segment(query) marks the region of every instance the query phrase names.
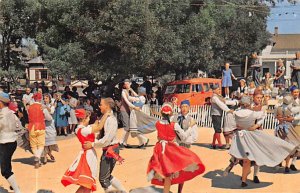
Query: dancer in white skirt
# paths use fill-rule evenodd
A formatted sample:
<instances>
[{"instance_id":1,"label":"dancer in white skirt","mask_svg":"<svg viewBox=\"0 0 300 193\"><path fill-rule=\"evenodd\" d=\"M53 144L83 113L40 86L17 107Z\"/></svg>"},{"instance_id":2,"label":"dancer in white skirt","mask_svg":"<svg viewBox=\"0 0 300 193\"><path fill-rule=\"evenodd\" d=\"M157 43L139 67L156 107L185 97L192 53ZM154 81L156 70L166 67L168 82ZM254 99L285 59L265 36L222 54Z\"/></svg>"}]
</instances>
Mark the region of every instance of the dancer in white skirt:
<instances>
[{"instance_id":1,"label":"dancer in white skirt","mask_svg":"<svg viewBox=\"0 0 300 193\"><path fill-rule=\"evenodd\" d=\"M229 153L235 158L243 161L242 182L241 186L246 188L247 184L247 177L250 172L251 161L255 162L257 166L265 165L271 167L277 166L280 163L287 157L294 153L296 149L295 146L276 137L271 135L265 134L263 131L257 130L262 124L265 113L260 111L258 112L249 109L250 107L251 101L250 97L244 96L241 100L241 109L234 112L237 125L238 129L235 133Z\"/></svg>"}]
</instances>

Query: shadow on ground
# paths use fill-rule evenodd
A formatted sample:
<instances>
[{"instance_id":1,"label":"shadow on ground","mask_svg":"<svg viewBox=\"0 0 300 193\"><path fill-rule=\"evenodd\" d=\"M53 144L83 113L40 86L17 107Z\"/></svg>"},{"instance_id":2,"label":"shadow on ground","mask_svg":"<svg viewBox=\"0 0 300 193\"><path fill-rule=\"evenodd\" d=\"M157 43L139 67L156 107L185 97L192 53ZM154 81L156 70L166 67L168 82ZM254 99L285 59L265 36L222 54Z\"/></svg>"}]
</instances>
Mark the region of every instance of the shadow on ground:
<instances>
[{"instance_id":1,"label":"shadow on ground","mask_svg":"<svg viewBox=\"0 0 300 193\"><path fill-rule=\"evenodd\" d=\"M233 172L229 173L227 177L223 177L223 171L221 170L214 170L216 171L211 171L205 174L203 177L207 178L212 180L212 187L218 188L231 189L252 189L263 188L271 185L274 183L268 182L262 182L258 184L253 183L253 182L248 180L247 182L248 186L244 188L241 187L241 176L239 175L235 175Z\"/></svg>"},{"instance_id":2,"label":"shadow on ground","mask_svg":"<svg viewBox=\"0 0 300 193\"><path fill-rule=\"evenodd\" d=\"M260 166L260 171L263 172L273 174L279 173L283 173L287 175L298 174L300 173L299 169L298 171L292 171L291 169L289 173L285 173L285 167L272 167L262 166L261 168Z\"/></svg>"},{"instance_id":3,"label":"shadow on ground","mask_svg":"<svg viewBox=\"0 0 300 193\"><path fill-rule=\"evenodd\" d=\"M154 186L150 186L148 187L142 187L130 190L129 193L163 193L163 189L162 188L158 188Z\"/></svg>"},{"instance_id":4,"label":"shadow on ground","mask_svg":"<svg viewBox=\"0 0 300 193\"><path fill-rule=\"evenodd\" d=\"M51 190L47 190L41 189L42 190L38 190L37 193L55 193Z\"/></svg>"},{"instance_id":5,"label":"shadow on ground","mask_svg":"<svg viewBox=\"0 0 300 193\"><path fill-rule=\"evenodd\" d=\"M27 158L23 158L13 159L12 162L19 162L23 164L32 165L33 167L34 163L34 157L31 157Z\"/></svg>"},{"instance_id":6,"label":"shadow on ground","mask_svg":"<svg viewBox=\"0 0 300 193\"><path fill-rule=\"evenodd\" d=\"M2 187L0 187L0 193L12 193L10 192L6 189L5 189Z\"/></svg>"}]
</instances>

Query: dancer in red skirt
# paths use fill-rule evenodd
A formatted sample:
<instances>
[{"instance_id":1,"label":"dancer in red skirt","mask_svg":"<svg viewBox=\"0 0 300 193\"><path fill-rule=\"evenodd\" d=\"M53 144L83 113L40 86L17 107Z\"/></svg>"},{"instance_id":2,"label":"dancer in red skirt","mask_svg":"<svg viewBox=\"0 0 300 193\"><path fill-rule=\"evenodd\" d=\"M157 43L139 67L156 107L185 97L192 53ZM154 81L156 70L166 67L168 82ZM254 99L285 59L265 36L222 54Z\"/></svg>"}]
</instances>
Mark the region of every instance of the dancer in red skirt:
<instances>
[{"instance_id":1,"label":"dancer in red skirt","mask_svg":"<svg viewBox=\"0 0 300 193\"><path fill-rule=\"evenodd\" d=\"M177 135L183 140L190 136L192 132L192 128L185 131L180 127L178 123L170 122L170 118L173 112L172 105L167 103L162 106L161 113L164 120L156 122L156 126L158 134L158 141L155 146L153 155L150 160L147 171L148 177L152 184L164 186L164 190L163 193L169 193L171 184L180 184L184 182L192 179L197 176L201 174L205 171L205 167L202 163L200 159L197 155L187 148L180 146L175 142Z\"/></svg>"},{"instance_id":2,"label":"dancer in red skirt","mask_svg":"<svg viewBox=\"0 0 300 193\"><path fill-rule=\"evenodd\" d=\"M75 184L80 186L76 193L89 193L96 190L96 186L97 168L97 156L94 148L88 149L83 149L83 144L88 141L93 143L95 140L95 133L99 132L102 129L107 118L110 114L108 113L103 115L102 121L97 121L92 125L88 125L90 120L90 113L85 111L84 109L76 109L75 113L78 120L79 124L75 132L79 140L82 145L82 149L76 159L65 173L62 178L61 182L65 187L71 184Z\"/></svg>"}]
</instances>

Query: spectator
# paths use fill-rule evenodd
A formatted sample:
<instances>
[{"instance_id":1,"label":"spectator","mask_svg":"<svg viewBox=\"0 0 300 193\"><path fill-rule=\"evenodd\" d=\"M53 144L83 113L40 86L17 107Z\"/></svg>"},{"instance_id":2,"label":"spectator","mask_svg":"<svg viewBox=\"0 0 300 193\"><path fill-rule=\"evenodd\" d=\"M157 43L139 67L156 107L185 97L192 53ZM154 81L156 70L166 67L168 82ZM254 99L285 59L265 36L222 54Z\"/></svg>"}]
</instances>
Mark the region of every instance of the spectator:
<instances>
[{"instance_id":1,"label":"spectator","mask_svg":"<svg viewBox=\"0 0 300 193\"><path fill-rule=\"evenodd\" d=\"M93 105L92 107L91 99L87 99L84 105L84 109L87 111L91 112L91 114L94 110Z\"/></svg>"},{"instance_id":2,"label":"spectator","mask_svg":"<svg viewBox=\"0 0 300 193\"><path fill-rule=\"evenodd\" d=\"M146 94L149 96L152 92L152 84L151 83L145 75L143 78L144 83L141 85L141 86L145 88L146 88Z\"/></svg>"},{"instance_id":3,"label":"spectator","mask_svg":"<svg viewBox=\"0 0 300 193\"><path fill-rule=\"evenodd\" d=\"M255 82L253 81L252 82L251 81L249 85L248 94L251 96L253 96L254 92L256 88Z\"/></svg>"},{"instance_id":4,"label":"spectator","mask_svg":"<svg viewBox=\"0 0 300 193\"><path fill-rule=\"evenodd\" d=\"M77 106L78 102L76 98L74 98L73 94L70 90L69 92L66 92L67 99L69 100L69 105L71 110L70 111L70 116L68 118L69 128L69 132L72 133L74 132L75 128L78 123L75 113L75 110Z\"/></svg>"},{"instance_id":5,"label":"spectator","mask_svg":"<svg viewBox=\"0 0 300 193\"><path fill-rule=\"evenodd\" d=\"M253 58L251 67L252 69L252 79L255 85L256 86L260 85L260 79L261 73L260 75L261 70L261 66L262 66L259 61L256 53L253 53L252 56L252 60Z\"/></svg>"},{"instance_id":6,"label":"spectator","mask_svg":"<svg viewBox=\"0 0 300 193\"><path fill-rule=\"evenodd\" d=\"M72 94L74 98L78 100L79 98L79 93L77 91L77 87L73 86L75 87L72 87Z\"/></svg>"},{"instance_id":7,"label":"spectator","mask_svg":"<svg viewBox=\"0 0 300 193\"><path fill-rule=\"evenodd\" d=\"M44 81L41 82L41 87L40 87L45 95L46 92L47 93L49 93L49 88L46 86Z\"/></svg>"},{"instance_id":8,"label":"spectator","mask_svg":"<svg viewBox=\"0 0 300 193\"><path fill-rule=\"evenodd\" d=\"M32 95L31 90L28 86L25 91L25 93L22 98L22 101L25 107L28 105L32 104L34 102L32 96L33 98L33 93Z\"/></svg>"},{"instance_id":9,"label":"spectator","mask_svg":"<svg viewBox=\"0 0 300 193\"><path fill-rule=\"evenodd\" d=\"M158 106L159 104L158 103L158 99L156 97L156 93L152 93L151 96L150 100L150 104L151 108L153 106Z\"/></svg>"},{"instance_id":10,"label":"spectator","mask_svg":"<svg viewBox=\"0 0 300 193\"><path fill-rule=\"evenodd\" d=\"M67 99L68 98L67 95L70 91L71 93L71 90L69 86L65 86L64 91L63 98Z\"/></svg>"},{"instance_id":11,"label":"spectator","mask_svg":"<svg viewBox=\"0 0 300 193\"><path fill-rule=\"evenodd\" d=\"M246 80L244 79L242 79L238 82L240 82L240 86L238 88L237 92L239 96L240 97L244 95L246 92L247 94L248 88L246 82Z\"/></svg>"},{"instance_id":12,"label":"spectator","mask_svg":"<svg viewBox=\"0 0 300 193\"><path fill-rule=\"evenodd\" d=\"M83 94L86 95L87 98L92 98L93 96L94 86L94 82L91 80L89 80L88 83L88 87L87 87L83 90Z\"/></svg>"},{"instance_id":13,"label":"spectator","mask_svg":"<svg viewBox=\"0 0 300 193\"><path fill-rule=\"evenodd\" d=\"M282 60L280 58L277 62L277 69L275 78L274 83L275 87L278 87L280 90L285 88L285 77L284 79L285 72L285 68Z\"/></svg>"},{"instance_id":14,"label":"spectator","mask_svg":"<svg viewBox=\"0 0 300 193\"><path fill-rule=\"evenodd\" d=\"M232 78L236 80L237 80L237 79L232 72L231 68L230 70L230 65L228 62L225 64L225 68L222 72L222 87L225 88L225 98L229 99L229 95L230 87L232 87Z\"/></svg>"},{"instance_id":15,"label":"spectator","mask_svg":"<svg viewBox=\"0 0 300 193\"><path fill-rule=\"evenodd\" d=\"M67 135L68 117L68 113L65 113L69 111L63 111L64 105L66 103L62 98L62 97L61 93L57 93L57 100L55 102L55 112L54 114L55 124L57 131L58 136L62 135L62 130L64 130L64 133L66 137ZM65 105L66 109L64 110L68 110L68 107L66 106Z\"/></svg>"},{"instance_id":16,"label":"spectator","mask_svg":"<svg viewBox=\"0 0 300 193\"><path fill-rule=\"evenodd\" d=\"M267 72L266 74L265 72L265 75L262 81L262 84L266 86L267 87L272 88L273 87L273 83L274 79L272 77L271 73Z\"/></svg>"},{"instance_id":17,"label":"spectator","mask_svg":"<svg viewBox=\"0 0 300 193\"><path fill-rule=\"evenodd\" d=\"M32 90L31 89L31 93L33 93L33 94L37 92L39 87L39 86L38 82L34 82L34 86Z\"/></svg>"},{"instance_id":18,"label":"spectator","mask_svg":"<svg viewBox=\"0 0 300 193\"><path fill-rule=\"evenodd\" d=\"M161 105L163 104L163 94L162 87L158 86L160 87L157 88L156 95L158 102L158 104Z\"/></svg>"},{"instance_id":19,"label":"spectator","mask_svg":"<svg viewBox=\"0 0 300 193\"><path fill-rule=\"evenodd\" d=\"M132 89L137 93L138 93L138 89L139 85L135 82L137 81L132 81L131 86Z\"/></svg>"},{"instance_id":20,"label":"spectator","mask_svg":"<svg viewBox=\"0 0 300 193\"><path fill-rule=\"evenodd\" d=\"M54 94L58 92L57 87L56 85L52 85L51 90L51 96L54 97Z\"/></svg>"},{"instance_id":21,"label":"spectator","mask_svg":"<svg viewBox=\"0 0 300 193\"><path fill-rule=\"evenodd\" d=\"M293 69L291 77L292 79L292 81L295 86L296 83L299 88L300 86L300 52L296 52L296 59L293 60L291 66L292 70Z\"/></svg>"}]
</instances>

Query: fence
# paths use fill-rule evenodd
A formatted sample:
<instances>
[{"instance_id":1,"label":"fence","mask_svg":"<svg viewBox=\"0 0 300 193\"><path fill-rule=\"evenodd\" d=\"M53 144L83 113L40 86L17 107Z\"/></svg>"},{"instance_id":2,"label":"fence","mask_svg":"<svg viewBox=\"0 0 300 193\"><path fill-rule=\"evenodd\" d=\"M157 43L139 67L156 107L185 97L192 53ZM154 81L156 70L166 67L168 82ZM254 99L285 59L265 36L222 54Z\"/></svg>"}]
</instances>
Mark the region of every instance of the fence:
<instances>
[{"instance_id":1,"label":"fence","mask_svg":"<svg viewBox=\"0 0 300 193\"><path fill-rule=\"evenodd\" d=\"M213 127L211 117L211 106L209 105L204 105L202 106L191 106L190 113L192 117L196 120L198 126L211 128ZM266 116L263 123L263 129L275 129L277 122L278 122L274 115L273 111L269 111ZM161 117L159 113L160 111L161 106L151 106L151 107L148 105L143 107L143 112L160 119ZM174 109L175 113L181 112L180 111L180 109L177 105ZM225 113L223 113L222 120L224 119Z\"/></svg>"}]
</instances>

